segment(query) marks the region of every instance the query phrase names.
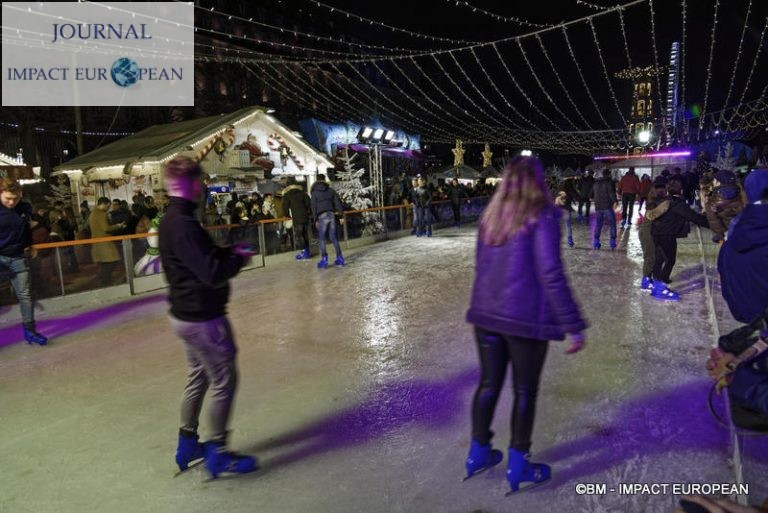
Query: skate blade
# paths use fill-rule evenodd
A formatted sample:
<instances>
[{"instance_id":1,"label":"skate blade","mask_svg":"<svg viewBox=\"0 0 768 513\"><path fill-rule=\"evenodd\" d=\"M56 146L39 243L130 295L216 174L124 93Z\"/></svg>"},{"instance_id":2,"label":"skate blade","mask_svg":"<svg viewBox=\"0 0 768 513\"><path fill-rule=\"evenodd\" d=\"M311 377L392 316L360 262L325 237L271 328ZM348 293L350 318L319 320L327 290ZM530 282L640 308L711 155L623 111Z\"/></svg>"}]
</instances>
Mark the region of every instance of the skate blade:
<instances>
[{"instance_id":1,"label":"skate blade","mask_svg":"<svg viewBox=\"0 0 768 513\"><path fill-rule=\"evenodd\" d=\"M192 463L190 463L187 468L188 469L182 470L180 470L175 473L173 477L175 478L183 474L184 474L190 470L199 466L206 460L202 458Z\"/></svg>"},{"instance_id":2,"label":"skate blade","mask_svg":"<svg viewBox=\"0 0 768 513\"><path fill-rule=\"evenodd\" d=\"M507 497L523 492L531 490L547 483L551 480L551 477L543 481L535 482L530 484L526 486L522 486L516 491L509 490L504 496Z\"/></svg>"},{"instance_id":3,"label":"skate blade","mask_svg":"<svg viewBox=\"0 0 768 513\"><path fill-rule=\"evenodd\" d=\"M461 480L461 482L465 482L470 479L486 472L495 467L496 465L489 467L484 467L478 470L472 474L470 475L464 476Z\"/></svg>"},{"instance_id":4,"label":"skate blade","mask_svg":"<svg viewBox=\"0 0 768 513\"><path fill-rule=\"evenodd\" d=\"M238 479L242 477L254 474L260 470L260 467L258 467L252 471L248 472L234 473L224 473L220 474L215 478L210 476L202 482L207 483L218 481L225 481L234 479Z\"/></svg>"}]
</instances>

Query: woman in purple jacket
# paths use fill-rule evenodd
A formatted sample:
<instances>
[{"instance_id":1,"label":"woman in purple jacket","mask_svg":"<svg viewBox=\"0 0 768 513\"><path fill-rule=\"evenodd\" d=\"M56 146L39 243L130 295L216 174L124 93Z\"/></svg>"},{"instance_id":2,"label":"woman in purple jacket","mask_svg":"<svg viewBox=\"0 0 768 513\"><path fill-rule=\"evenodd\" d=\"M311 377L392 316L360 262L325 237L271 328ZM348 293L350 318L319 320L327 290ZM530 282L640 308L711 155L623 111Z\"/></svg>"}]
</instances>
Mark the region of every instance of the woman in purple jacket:
<instances>
[{"instance_id":1,"label":"woman in purple jacket","mask_svg":"<svg viewBox=\"0 0 768 513\"><path fill-rule=\"evenodd\" d=\"M585 340L582 331L587 327L573 298L564 272L560 254L560 211L554 206L546 185L542 164L536 158L518 158L509 163L503 172L502 180L481 218L476 255L476 274L467 321L474 325L481 366L481 379L472 404L472 443L466 463L467 477L500 463L503 458L502 452L491 448L491 423L508 364L512 365L514 399L507 476L512 492L518 491L522 482L540 483L550 478L550 466L528 461L539 380L548 348L548 340L563 340L567 334L571 343L566 353L576 353L584 346Z\"/></svg>"}]
</instances>

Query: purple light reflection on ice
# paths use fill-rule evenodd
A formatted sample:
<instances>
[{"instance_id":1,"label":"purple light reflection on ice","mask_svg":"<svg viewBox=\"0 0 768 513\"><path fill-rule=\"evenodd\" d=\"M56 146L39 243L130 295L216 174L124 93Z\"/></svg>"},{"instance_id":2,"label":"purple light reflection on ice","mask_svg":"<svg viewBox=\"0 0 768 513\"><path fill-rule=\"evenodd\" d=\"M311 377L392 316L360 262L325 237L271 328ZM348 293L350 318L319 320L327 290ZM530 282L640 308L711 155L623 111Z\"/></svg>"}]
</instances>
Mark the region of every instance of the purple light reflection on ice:
<instances>
[{"instance_id":1,"label":"purple light reflection on ice","mask_svg":"<svg viewBox=\"0 0 768 513\"><path fill-rule=\"evenodd\" d=\"M130 311L145 307L152 307L152 311L156 311L156 303L165 301L166 293L146 296L115 304L102 308L80 312L69 316L54 317L37 321L37 330L49 338L51 344L55 344L57 338L74 332L86 330L92 328ZM0 328L0 348L23 341L22 327L20 322ZM18 309L18 304L12 306Z\"/></svg>"}]
</instances>

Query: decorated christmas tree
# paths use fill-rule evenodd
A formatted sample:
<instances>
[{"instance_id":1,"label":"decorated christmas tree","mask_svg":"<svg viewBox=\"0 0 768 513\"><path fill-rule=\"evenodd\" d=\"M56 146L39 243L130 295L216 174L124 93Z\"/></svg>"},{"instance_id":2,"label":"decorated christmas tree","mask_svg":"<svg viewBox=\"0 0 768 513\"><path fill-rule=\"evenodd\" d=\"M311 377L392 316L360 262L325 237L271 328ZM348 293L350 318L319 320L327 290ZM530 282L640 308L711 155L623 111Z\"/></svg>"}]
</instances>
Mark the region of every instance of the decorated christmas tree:
<instances>
[{"instance_id":1,"label":"decorated christmas tree","mask_svg":"<svg viewBox=\"0 0 768 513\"><path fill-rule=\"evenodd\" d=\"M46 195L45 198L50 205L53 206L55 202L59 201L63 202L65 207L73 207L72 202L72 197L69 179L66 175L62 174L50 179L49 186L51 193L50 195Z\"/></svg>"},{"instance_id":2,"label":"decorated christmas tree","mask_svg":"<svg viewBox=\"0 0 768 513\"><path fill-rule=\"evenodd\" d=\"M724 148L720 148L717 158L713 164L714 167L720 170L734 170L736 165L736 159L733 155L732 143L727 143Z\"/></svg>"},{"instance_id":3,"label":"decorated christmas tree","mask_svg":"<svg viewBox=\"0 0 768 513\"><path fill-rule=\"evenodd\" d=\"M373 186L364 186L361 180L366 172L364 168L354 169L354 160L359 156L355 154L350 156L346 148L340 158L345 169L336 171L337 181L332 184L345 207L354 210L361 210L373 207L373 201L370 197L373 193ZM383 232L383 226L379 212L366 212L362 214L363 226L363 235L369 235Z\"/></svg>"}]
</instances>

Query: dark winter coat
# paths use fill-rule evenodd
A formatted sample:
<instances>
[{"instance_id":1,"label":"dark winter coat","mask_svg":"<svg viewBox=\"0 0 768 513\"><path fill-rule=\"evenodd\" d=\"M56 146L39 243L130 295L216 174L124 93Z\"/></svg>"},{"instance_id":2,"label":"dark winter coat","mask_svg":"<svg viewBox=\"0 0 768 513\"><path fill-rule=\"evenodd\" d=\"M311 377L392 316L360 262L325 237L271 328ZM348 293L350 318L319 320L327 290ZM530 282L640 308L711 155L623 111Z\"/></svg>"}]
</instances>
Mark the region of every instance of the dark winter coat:
<instances>
[{"instance_id":1,"label":"dark winter coat","mask_svg":"<svg viewBox=\"0 0 768 513\"><path fill-rule=\"evenodd\" d=\"M159 247L163 266L169 286L170 313L177 319L190 322L199 322L216 318L225 315L230 289L228 280L237 274L244 263L244 258L232 252L230 248L223 248L216 246L208 233L200 224L194 214L198 204L181 198L172 197L161 223L159 231Z\"/></svg>"},{"instance_id":2,"label":"dark winter coat","mask_svg":"<svg viewBox=\"0 0 768 513\"><path fill-rule=\"evenodd\" d=\"M466 199L467 195L464 189L460 186L455 186L451 185L448 190L448 197L453 205L458 205L462 199Z\"/></svg>"},{"instance_id":3,"label":"dark winter coat","mask_svg":"<svg viewBox=\"0 0 768 513\"><path fill-rule=\"evenodd\" d=\"M580 197L583 200L587 200L591 198L592 191L595 181L592 176L584 176L581 180L579 191Z\"/></svg>"},{"instance_id":4,"label":"dark winter coat","mask_svg":"<svg viewBox=\"0 0 768 513\"><path fill-rule=\"evenodd\" d=\"M30 226L30 222L32 218L32 208L31 204L25 201L20 201L13 209L9 209L0 204L0 255L8 257L22 257L26 248L32 245L32 238Z\"/></svg>"},{"instance_id":5,"label":"dark winter coat","mask_svg":"<svg viewBox=\"0 0 768 513\"><path fill-rule=\"evenodd\" d=\"M339 212L343 211L343 207L336 191L329 186L325 181L318 181L313 186L311 192L311 209L313 217L317 219L319 215L325 212Z\"/></svg>"},{"instance_id":6,"label":"dark winter coat","mask_svg":"<svg viewBox=\"0 0 768 513\"><path fill-rule=\"evenodd\" d=\"M424 208L430 206L432 200L430 191L424 187L417 187L413 189L413 194L414 204L418 207Z\"/></svg>"},{"instance_id":7,"label":"dark winter coat","mask_svg":"<svg viewBox=\"0 0 768 513\"><path fill-rule=\"evenodd\" d=\"M734 318L741 322L748 323L768 306L768 204L746 205L731 235L721 248L718 259L718 269L721 277L722 293Z\"/></svg>"},{"instance_id":8,"label":"dark winter coat","mask_svg":"<svg viewBox=\"0 0 768 513\"><path fill-rule=\"evenodd\" d=\"M292 218L294 223L305 224L309 223L310 209L310 199L301 187L297 185L291 185L283 189L283 211Z\"/></svg>"},{"instance_id":9,"label":"dark winter coat","mask_svg":"<svg viewBox=\"0 0 768 513\"><path fill-rule=\"evenodd\" d=\"M617 201L614 183L610 178L598 178L594 183L591 194L594 202L594 210L611 210Z\"/></svg>"},{"instance_id":10,"label":"dark winter coat","mask_svg":"<svg viewBox=\"0 0 768 513\"><path fill-rule=\"evenodd\" d=\"M709 224L705 216L692 210L680 196L672 196L668 199L670 203L668 211L653 222L652 233L654 237L667 237L684 238L689 234L690 230L689 221L703 227L709 228Z\"/></svg>"},{"instance_id":11,"label":"dark winter coat","mask_svg":"<svg viewBox=\"0 0 768 513\"><path fill-rule=\"evenodd\" d=\"M486 245L478 240L476 255L476 273L470 305L466 318L468 322L490 331L522 337L544 340L563 340L566 334L580 332L587 327L572 296L560 256L560 212L554 206L547 208L541 213L537 222L525 232L519 232L502 245L496 246Z\"/></svg>"}]
</instances>

